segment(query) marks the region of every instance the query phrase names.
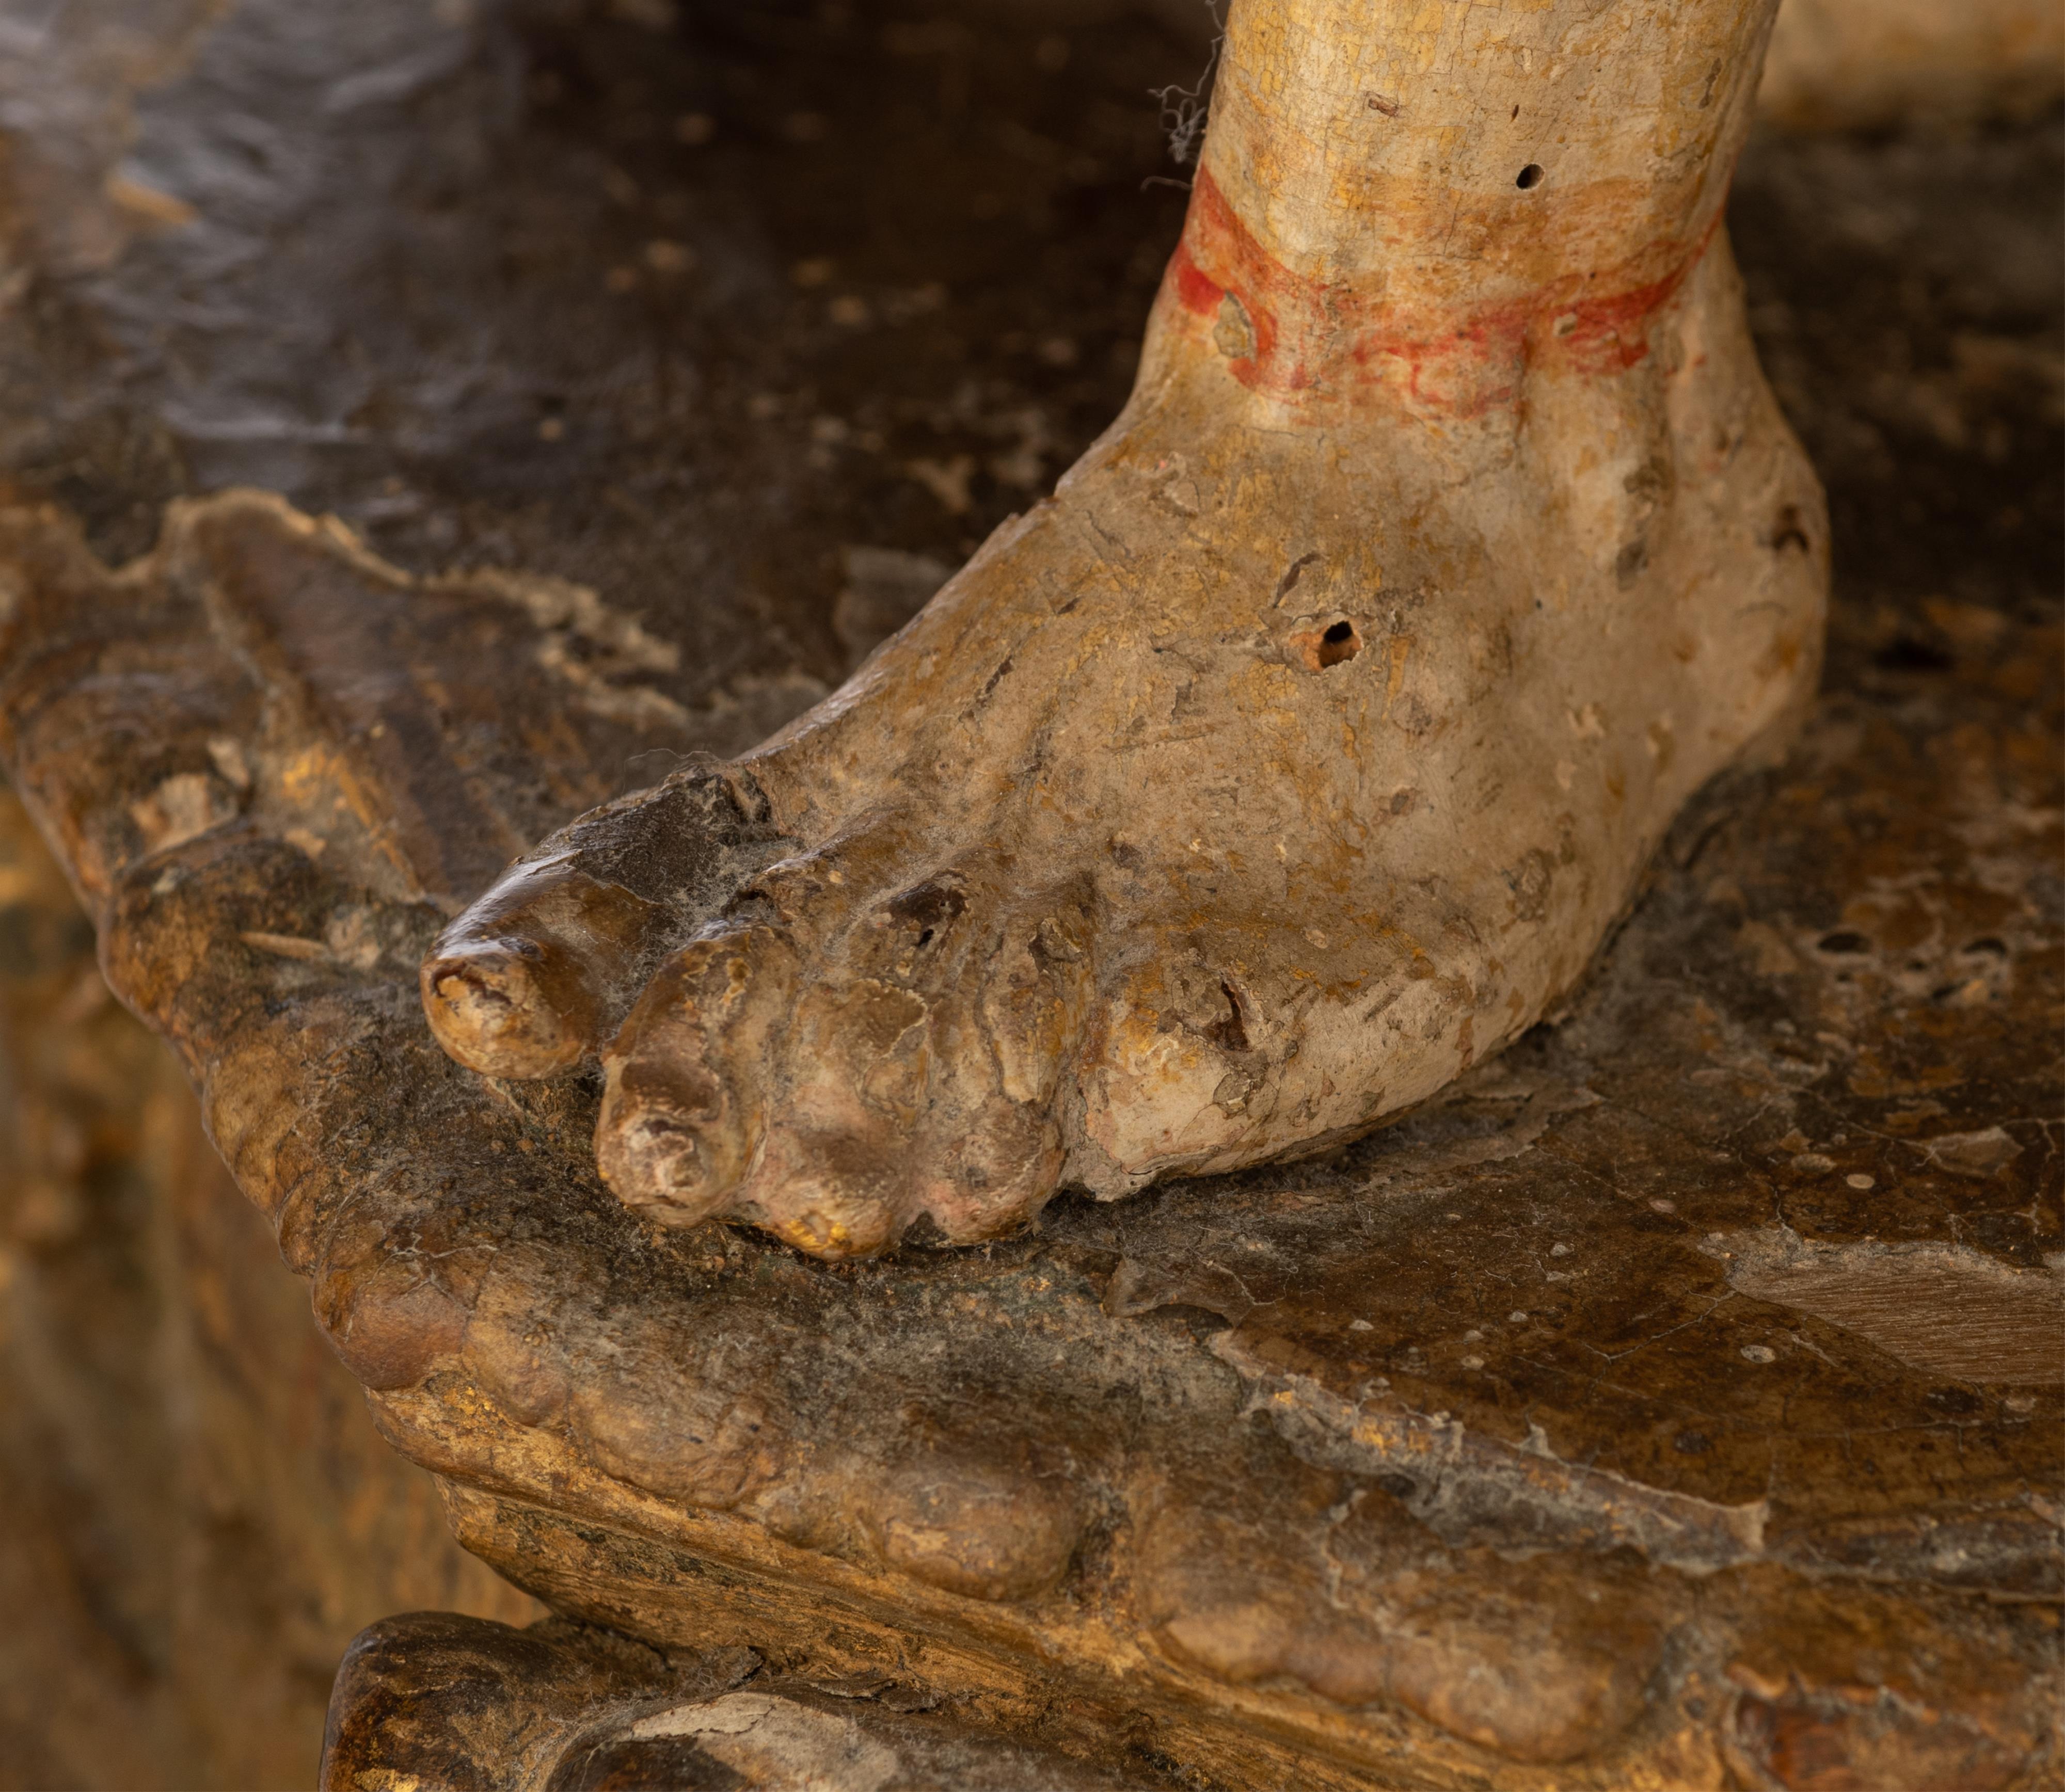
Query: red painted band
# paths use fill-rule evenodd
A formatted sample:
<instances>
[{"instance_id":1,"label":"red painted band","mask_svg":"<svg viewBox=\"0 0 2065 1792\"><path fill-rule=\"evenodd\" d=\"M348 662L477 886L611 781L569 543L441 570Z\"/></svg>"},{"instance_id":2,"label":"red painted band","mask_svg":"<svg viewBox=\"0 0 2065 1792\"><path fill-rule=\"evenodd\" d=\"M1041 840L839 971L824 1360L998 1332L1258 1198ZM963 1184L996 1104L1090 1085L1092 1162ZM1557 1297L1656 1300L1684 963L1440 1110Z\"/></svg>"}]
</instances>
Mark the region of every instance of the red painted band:
<instances>
[{"instance_id":1,"label":"red painted band","mask_svg":"<svg viewBox=\"0 0 2065 1792\"><path fill-rule=\"evenodd\" d=\"M1529 361L1549 354L1578 373L1606 375L1636 365L1650 353L1649 321L1678 292L1707 248L1721 220L1721 208L1677 263L1663 276L1602 294L1595 275L1563 275L1521 297L1465 313L1449 328L1433 329L1396 303L1368 296L1346 282L1329 283L1297 275L1270 256L1235 212L1208 172L1198 172L1183 234L1165 276L1162 298L1200 317L1218 315L1229 293L1238 301L1253 337L1253 353L1228 359L1234 376L1251 389L1281 397L1400 384L1413 406L1470 416L1513 401Z\"/></svg>"}]
</instances>

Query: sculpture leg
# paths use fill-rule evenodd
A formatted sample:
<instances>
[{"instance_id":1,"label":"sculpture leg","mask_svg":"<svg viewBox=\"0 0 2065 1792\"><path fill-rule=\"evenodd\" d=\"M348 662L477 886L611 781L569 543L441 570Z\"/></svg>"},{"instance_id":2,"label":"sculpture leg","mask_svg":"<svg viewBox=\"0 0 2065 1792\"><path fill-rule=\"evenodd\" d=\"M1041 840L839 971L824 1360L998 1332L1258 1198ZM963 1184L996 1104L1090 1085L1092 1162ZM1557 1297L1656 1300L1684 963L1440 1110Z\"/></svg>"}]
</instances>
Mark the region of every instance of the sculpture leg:
<instances>
[{"instance_id":1,"label":"sculpture leg","mask_svg":"<svg viewBox=\"0 0 2065 1792\"><path fill-rule=\"evenodd\" d=\"M1542 1018L1579 979L1677 809L1715 773L1782 740L1816 684L1827 571L1820 490L1757 370L1720 218L1773 9L1771 0L1705 0L1631 12L1559 1L1522 13L1328 0L1246 0L1235 9L1184 236L1158 295L1132 402L1049 500L1010 524L841 691L754 753L592 817L533 854L450 930L424 968L426 1007L449 1051L491 1074L536 1076L596 1052L608 1073L597 1152L621 1198L670 1224L733 1214L826 1256L877 1251L920 1221L953 1241L1007 1231L1069 1183L1103 1195L1330 1146L1418 1101Z\"/></svg>"}]
</instances>

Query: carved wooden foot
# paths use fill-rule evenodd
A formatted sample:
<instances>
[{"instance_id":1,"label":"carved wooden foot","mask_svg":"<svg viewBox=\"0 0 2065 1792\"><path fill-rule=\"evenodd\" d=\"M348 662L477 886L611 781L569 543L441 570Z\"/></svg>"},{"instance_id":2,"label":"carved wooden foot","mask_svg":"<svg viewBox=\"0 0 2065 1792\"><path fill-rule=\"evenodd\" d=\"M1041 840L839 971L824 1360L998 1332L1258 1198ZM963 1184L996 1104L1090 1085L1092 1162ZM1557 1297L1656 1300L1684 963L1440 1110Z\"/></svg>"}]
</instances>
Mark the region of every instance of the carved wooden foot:
<instances>
[{"instance_id":1,"label":"carved wooden foot","mask_svg":"<svg viewBox=\"0 0 2065 1792\"><path fill-rule=\"evenodd\" d=\"M425 1007L447 1051L490 1076L546 1077L598 1054L608 1078L596 1144L603 1179L640 1213L669 1225L737 1216L827 1257L877 1253L913 1226L964 1243L1020 1226L1065 1185L1113 1198L1167 1176L1219 1172L1351 1140L1515 1039L1572 990L1679 807L1714 773L1785 738L1804 712L1820 668L1828 537L1821 491L1758 372L1719 220L1772 12L1764 0L1702 0L1631 30L1578 6L1546 8L1522 31L1395 8L1257 0L1235 10L1184 237L1165 278L1132 403L1049 500L1009 524L847 686L753 753L592 815L534 849L445 933L422 970Z\"/></svg>"}]
</instances>

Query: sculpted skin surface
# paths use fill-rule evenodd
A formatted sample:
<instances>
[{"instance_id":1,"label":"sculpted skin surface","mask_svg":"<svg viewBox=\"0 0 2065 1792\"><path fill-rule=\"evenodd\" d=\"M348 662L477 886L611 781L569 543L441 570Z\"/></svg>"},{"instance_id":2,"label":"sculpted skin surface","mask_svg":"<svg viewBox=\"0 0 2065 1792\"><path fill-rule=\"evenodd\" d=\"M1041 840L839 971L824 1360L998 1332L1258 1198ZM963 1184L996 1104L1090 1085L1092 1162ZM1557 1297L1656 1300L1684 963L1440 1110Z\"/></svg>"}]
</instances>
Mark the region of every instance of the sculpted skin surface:
<instances>
[{"instance_id":1,"label":"sculpted skin surface","mask_svg":"<svg viewBox=\"0 0 2065 1792\"><path fill-rule=\"evenodd\" d=\"M604 1177L624 1201L669 1224L731 1214L828 1257L879 1251L913 1225L959 1241L1012 1229L1065 1184L1117 1197L1162 1177L1226 1170L1345 1140L1429 1095L1547 1014L1583 972L1675 813L1716 771L1781 745L1816 684L1827 575L1820 488L1757 370L1720 216L1773 9L1767 0L1603 10L1561 0L1505 11L1337 0L1243 0L1235 10L1186 231L1157 301L1132 402L1049 500L1010 524L840 692L739 761L690 769L547 841L447 932L422 972L426 1010L453 1056L496 1076L544 1076L598 1053L608 1076L596 1148Z\"/></svg>"}]
</instances>

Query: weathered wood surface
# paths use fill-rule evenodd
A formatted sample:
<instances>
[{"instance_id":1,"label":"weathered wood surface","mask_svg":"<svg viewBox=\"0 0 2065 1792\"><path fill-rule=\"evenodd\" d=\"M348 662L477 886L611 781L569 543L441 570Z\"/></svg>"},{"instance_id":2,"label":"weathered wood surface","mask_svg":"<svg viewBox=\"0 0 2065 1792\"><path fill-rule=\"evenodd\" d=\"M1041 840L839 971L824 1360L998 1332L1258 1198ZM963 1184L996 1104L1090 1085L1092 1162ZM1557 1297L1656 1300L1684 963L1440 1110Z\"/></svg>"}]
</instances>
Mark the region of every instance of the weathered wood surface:
<instances>
[{"instance_id":1,"label":"weathered wood surface","mask_svg":"<svg viewBox=\"0 0 2065 1792\"><path fill-rule=\"evenodd\" d=\"M968 1725L942 1709L940 1695L879 1669L830 1677L770 1674L751 1649L666 1650L561 1620L518 1631L500 1623L421 1612L374 1625L354 1644L339 1671L325 1756L322 1792L419 1786L447 1792L882 1792L905 1788L972 1792L1138 1792L1141 1783Z\"/></svg>"},{"instance_id":2,"label":"weathered wood surface","mask_svg":"<svg viewBox=\"0 0 2065 1792\"><path fill-rule=\"evenodd\" d=\"M26 1792L178 1792L201 1786L306 1787L316 1774L329 1686L339 1653L363 1625L394 1610L437 1605L521 1623L537 1608L452 1541L432 1479L394 1454L372 1430L358 1387L310 1324L305 1287L281 1270L272 1238L209 1145L180 1065L111 995L96 968L91 926L13 793L0 790L0 1592L10 1617L0 1636L0 1786Z\"/></svg>"},{"instance_id":3,"label":"weathered wood surface","mask_svg":"<svg viewBox=\"0 0 2065 1792\"><path fill-rule=\"evenodd\" d=\"M155 556L110 576L46 514L15 517L6 551L23 584L6 655L10 758L99 913L110 979L181 1048L224 1155L267 1213L390 1439L448 1479L463 1540L558 1606L657 1638L774 1645L846 1666L883 1657L1029 1720L1054 1689L1132 1708L1164 1751L1230 1776L1302 1755L1427 1775L1592 1760L1602 1777L1699 1778L1703 1756L1758 1748L1756 1725L1821 1725L2010 1775L2040 1743L2048 1610L1998 1602L2058 1590L2051 1490L2058 1295L2031 1221L2056 1193L2047 1059L2027 1048L2051 991L2024 825L2055 808L2049 741L2019 701L1968 684L1954 736L1925 702L1833 697L1788 775L1705 806L1574 1017L1336 1164L1179 1186L1113 1207L1065 1203L1016 1242L833 1269L735 1231L649 1235L596 1184L588 1151L592 1085L487 1086L445 1062L414 1007L414 958L544 788L586 800L585 769L628 743L553 689L550 639L498 580L412 585L271 500L230 497L174 509Z\"/></svg>"},{"instance_id":4,"label":"weathered wood surface","mask_svg":"<svg viewBox=\"0 0 2065 1792\"><path fill-rule=\"evenodd\" d=\"M102 273L10 313L7 350L47 397L18 446L0 704L6 761L94 910L111 982L182 1051L218 1142L399 1447L445 1477L464 1540L560 1608L666 1645L751 1647L786 1671L891 1671L976 1719L1245 1784L2013 1785L2055 1770L2059 1584L2059 920L2054 233L2013 196L2055 183L2055 131L1939 150L1764 151L1736 223L1773 373L1832 486L1840 598L1829 693L1801 749L1775 778L1715 793L1687 823L1582 1002L1437 1105L1329 1162L1050 1210L1036 1233L986 1249L833 1268L724 1228L652 1237L592 1177L591 1082L488 1087L442 1057L415 1006L417 958L515 846L688 752L728 749L835 678L885 586L842 547L893 548L916 583L1013 503L1124 383L1098 353L1126 335L1128 247L1153 228L1067 159L955 122L1039 63L1038 32L984 40L802 22L758 41L532 28L531 123L509 123L499 26L448 26L440 63L372 8L306 67L260 5L220 23L143 111L133 176L184 204ZM847 221L839 182L937 166L956 140L991 145L875 228ZM261 119L306 178L237 186L223 119ZM871 170L802 159L935 92L944 123L891 130ZM347 67L396 82L375 133L333 95ZM1007 280L1030 239L1073 259L1037 302ZM701 172L676 113L721 120ZM1097 277L1077 337L1041 335ZM1063 203L1105 208L1078 237L1053 224ZM184 280L218 309L161 316ZM188 497L241 478L292 496ZM1911 371L1879 385L1891 332ZM1045 98L1025 128L1073 128ZM277 239L285 260L218 252Z\"/></svg>"}]
</instances>

